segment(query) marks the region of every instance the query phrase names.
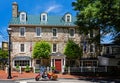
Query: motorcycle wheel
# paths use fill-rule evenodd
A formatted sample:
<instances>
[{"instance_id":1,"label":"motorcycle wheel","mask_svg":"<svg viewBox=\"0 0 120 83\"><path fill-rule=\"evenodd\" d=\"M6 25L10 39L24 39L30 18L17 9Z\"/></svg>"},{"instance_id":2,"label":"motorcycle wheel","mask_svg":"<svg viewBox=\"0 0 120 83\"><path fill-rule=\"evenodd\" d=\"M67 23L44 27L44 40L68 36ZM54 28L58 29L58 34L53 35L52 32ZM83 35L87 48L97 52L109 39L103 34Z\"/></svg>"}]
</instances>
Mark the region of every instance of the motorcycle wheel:
<instances>
[{"instance_id":1,"label":"motorcycle wheel","mask_svg":"<svg viewBox=\"0 0 120 83\"><path fill-rule=\"evenodd\" d=\"M39 77L38 77L34 79L37 81L39 81Z\"/></svg>"}]
</instances>

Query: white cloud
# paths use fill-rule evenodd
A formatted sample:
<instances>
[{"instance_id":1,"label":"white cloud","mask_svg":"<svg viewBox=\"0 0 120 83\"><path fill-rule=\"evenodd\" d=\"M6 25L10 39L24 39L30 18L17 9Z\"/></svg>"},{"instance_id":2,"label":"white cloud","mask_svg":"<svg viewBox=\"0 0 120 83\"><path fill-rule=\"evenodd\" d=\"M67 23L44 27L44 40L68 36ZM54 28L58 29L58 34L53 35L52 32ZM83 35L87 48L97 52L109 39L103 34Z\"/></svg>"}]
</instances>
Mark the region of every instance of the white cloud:
<instances>
[{"instance_id":1,"label":"white cloud","mask_svg":"<svg viewBox=\"0 0 120 83\"><path fill-rule=\"evenodd\" d=\"M61 13L63 9L63 5L61 4L57 4L59 3L54 0L50 1L49 0L46 4L46 0L45 2L42 2L42 4L38 4L38 3L33 7L32 5L31 10L32 11L28 11L32 14L39 14L43 12L52 13L56 14L57 13Z\"/></svg>"},{"instance_id":2,"label":"white cloud","mask_svg":"<svg viewBox=\"0 0 120 83\"><path fill-rule=\"evenodd\" d=\"M52 5L48 7L48 8L44 11L48 13L51 12L55 12L53 13L61 11L62 7L61 5L55 5L57 4L53 5Z\"/></svg>"},{"instance_id":3,"label":"white cloud","mask_svg":"<svg viewBox=\"0 0 120 83\"><path fill-rule=\"evenodd\" d=\"M2 42L0 42L0 49L2 46Z\"/></svg>"}]
</instances>

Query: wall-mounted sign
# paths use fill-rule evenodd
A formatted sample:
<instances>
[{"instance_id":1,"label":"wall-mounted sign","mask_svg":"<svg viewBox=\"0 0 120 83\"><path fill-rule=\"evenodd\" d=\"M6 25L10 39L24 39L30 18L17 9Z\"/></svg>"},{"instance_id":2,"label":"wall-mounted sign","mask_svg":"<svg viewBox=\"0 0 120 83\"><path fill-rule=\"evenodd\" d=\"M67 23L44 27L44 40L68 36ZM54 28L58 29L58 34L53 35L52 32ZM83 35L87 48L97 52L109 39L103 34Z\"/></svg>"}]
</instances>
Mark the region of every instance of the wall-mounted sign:
<instances>
[{"instance_id":1,"label":"wall-mounted sign","mask_svg":"<svg viewBox=\"0 0 120 83\"><path fill-rule=\"evenodd\" d=\"M2 42L2 50L7 51L8 49L8 42Z\"/></svg>"}]
</instances>

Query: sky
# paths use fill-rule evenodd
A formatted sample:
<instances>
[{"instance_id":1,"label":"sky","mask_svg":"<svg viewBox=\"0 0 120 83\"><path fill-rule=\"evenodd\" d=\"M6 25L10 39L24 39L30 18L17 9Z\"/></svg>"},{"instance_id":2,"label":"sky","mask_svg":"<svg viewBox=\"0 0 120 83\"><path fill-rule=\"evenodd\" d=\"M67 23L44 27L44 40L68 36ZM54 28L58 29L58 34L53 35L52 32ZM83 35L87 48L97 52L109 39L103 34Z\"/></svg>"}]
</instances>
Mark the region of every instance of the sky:
<instances>
[{"instance_id":1,"label":"sky","mask_svg":"<svg viewBox=\"0 0 120 83\"><path fill-rule=\"evenodd\" d=\"M38 15L43 12L46 12L50 15L63 15L67 12L69 12L74 16L76 16L76 12L73 9L72 4L71 6L72 2L77 1L75 0L1 0L0 3L0 48L1 46L1 42L4 41L8 41L8 37L7 30L9 21L12 17L12 4L13 2L17 2L19 7L18 11L19 10L20 11L24 11L28 13L26 14L34 15ZM109 40L110 38L108 34L104 39L105 40L101 42L104 43L110 43L111 41Z\"/></svg>"}]
</instances>

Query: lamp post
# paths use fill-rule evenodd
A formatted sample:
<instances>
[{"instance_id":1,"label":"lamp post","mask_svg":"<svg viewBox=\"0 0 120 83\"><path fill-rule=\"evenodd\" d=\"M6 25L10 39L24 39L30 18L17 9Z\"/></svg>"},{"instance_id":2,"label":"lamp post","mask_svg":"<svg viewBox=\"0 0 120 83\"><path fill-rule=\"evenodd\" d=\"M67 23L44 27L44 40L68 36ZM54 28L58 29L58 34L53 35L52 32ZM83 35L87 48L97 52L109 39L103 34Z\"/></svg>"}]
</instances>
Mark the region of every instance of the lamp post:
<instances>
[{"instance_id":1,"label":"lamp post","mask_svg":"<svg viewBox=\"0 0 120 83\"><path fill-rule=\"evenodd\" d=\"M6 78L11 79L12 78L11 73L11 34L12 30L13 29L9 28L7 30L9 37L9 41L8 54L8 77Z\"/></svg>"}]
</instances>

